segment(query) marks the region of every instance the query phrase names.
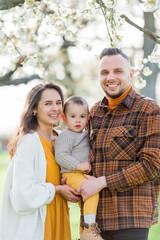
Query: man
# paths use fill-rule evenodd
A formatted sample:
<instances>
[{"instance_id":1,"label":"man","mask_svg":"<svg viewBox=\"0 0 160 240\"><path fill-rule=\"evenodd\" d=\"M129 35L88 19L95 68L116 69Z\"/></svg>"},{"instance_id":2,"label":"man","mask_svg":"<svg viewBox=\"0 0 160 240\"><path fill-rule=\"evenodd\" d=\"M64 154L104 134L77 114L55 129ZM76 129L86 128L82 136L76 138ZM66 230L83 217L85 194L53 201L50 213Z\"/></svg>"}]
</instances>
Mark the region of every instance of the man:
<instances>
[{"instance_id":1,"label":"man","mask_svg":"<svg viewBox=\"0 0 160 240\"><path fill-rule=\"evenodd\" d=\"M114 48L109 48L103 50L100 56L100 83L102 88L106 95L103 100L95 104L91 110L91 116L89 125L90 143L90 158L92 166L93 177L85 175L88 180L84 182L78 190L84 201L95 193L100 192L100 197L98 209L98 224L102 232L102 237L107 240L147 240L149 228L158 222L158 199L160 187L160 180L159 176L160 168L160 108L153 100L140 95L135 92L130 83L134 76L134 72L130 67L130 63L128 58L120 49Z\"/></svg>"}]
</instances>

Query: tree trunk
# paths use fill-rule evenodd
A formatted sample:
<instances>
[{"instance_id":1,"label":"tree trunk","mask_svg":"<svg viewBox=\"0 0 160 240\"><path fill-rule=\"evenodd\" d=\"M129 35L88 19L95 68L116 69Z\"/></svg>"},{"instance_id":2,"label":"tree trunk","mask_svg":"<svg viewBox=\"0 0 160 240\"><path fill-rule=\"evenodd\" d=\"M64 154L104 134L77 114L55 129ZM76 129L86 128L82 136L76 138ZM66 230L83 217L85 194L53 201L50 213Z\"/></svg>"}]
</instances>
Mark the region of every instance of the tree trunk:
<instances>
[{"instance_id":1,"label":"tree trunk","mask_svg":"<svg viewBox=\"0 0 160 240\"><path fill-rule=\"evenodd\" d=\"M145 76L144 78L146 79L147 83L146 87L141 90L142 94L151 98L155 99L155 90L157 78L158 72L158 68L157 64L152 63L148 63L147 66L152 70L152 74L151 75L147 77ZM145 35L144 36L144 42L143 46L144 54L144 58L147 58L148 55L150 55L155 46L155 42ZM149 12L148 13L144 13L145 28L149 29L154 32L156 31L155 28L155 24L154 20L153 13Z\"/></svg>"},{"instance_id":2,"label":"tree trunk","mask_svg":"<svg viewBox=\"0 0 160 240\"><path fill-rule=\"evenodd\" d=\"M26 1L24 0L0 0L0 10L4 10L12 8L16 6L20 6L21 5Z\"/></svg>"}]
</instances>

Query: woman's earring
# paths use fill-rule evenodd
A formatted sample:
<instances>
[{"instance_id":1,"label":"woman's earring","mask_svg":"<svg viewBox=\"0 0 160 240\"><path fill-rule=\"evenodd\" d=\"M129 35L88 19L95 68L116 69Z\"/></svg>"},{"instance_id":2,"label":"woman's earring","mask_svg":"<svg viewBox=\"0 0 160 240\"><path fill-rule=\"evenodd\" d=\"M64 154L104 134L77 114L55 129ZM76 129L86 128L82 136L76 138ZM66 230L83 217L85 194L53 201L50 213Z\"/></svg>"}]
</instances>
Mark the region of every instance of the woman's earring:
<instances>
[{"instance_id":1,"label":"woman's earring","mask_svg":"<svg viewBox=\"0 0 160 240\"><path fill-rule=\"evenodd\" d=\"M64 123L66 119L64 115L62 113L61 118L63 119Z\"/></svg>"},{"instance_id":2,"label":"woman's earring","mask_svg":"<svg viewBox=\"0 0 160 240\"><path fill-rule=\"evenodd\" d=\"M37 113L33 112L33 116L36 116L36 114Z\"/></svg>"}]
</instances>

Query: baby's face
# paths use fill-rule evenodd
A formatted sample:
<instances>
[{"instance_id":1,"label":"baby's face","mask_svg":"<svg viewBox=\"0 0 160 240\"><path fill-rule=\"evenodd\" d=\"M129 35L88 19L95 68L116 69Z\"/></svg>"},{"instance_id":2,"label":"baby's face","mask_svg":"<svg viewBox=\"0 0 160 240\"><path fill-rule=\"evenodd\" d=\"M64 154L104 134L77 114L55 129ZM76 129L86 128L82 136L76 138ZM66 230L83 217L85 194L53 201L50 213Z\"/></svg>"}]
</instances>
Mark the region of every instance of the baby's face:
<instances>
[{"instance_id":1,"label":"baby's face","mask_svg":"<svg viewBox=\"0 0 160 240\"><path fill-rule=\"evenodd\" d=\"M84 128L85 128L88 121L88 109L86 105L81 105L74 103L69 103L67 107L65 116L66 120L66 123L68 127L71 131L78 132L82 132Z\"/></svg>"}]
</instances>

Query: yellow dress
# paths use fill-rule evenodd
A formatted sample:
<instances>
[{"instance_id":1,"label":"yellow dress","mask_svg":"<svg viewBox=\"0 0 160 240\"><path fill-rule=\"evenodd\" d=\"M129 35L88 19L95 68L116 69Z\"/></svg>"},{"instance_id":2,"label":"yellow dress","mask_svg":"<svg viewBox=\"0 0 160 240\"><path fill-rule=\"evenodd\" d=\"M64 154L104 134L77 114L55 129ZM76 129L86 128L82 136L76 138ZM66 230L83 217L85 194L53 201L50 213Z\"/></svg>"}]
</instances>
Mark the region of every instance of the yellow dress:
<instances>
[{"instance_id":1,"label":"yellow dress","mask_svg":"<svg viewBox=\"0 0 160 240\"><path fill-rule=\"evenodd\" d=\"M55 196L53 200L50 204L47 205L47 214L45 224L45 231L44 240L71 240L70 224L69 213L67 202L60 194L55 194ZM53 152L53 143L47 140L40 137L41 142L43 146L47 163L46 183L47 182L51 182L54 186L59 185L60 185L60 172L59 165L56 163Z\"/></svg>"}]
</instances>

